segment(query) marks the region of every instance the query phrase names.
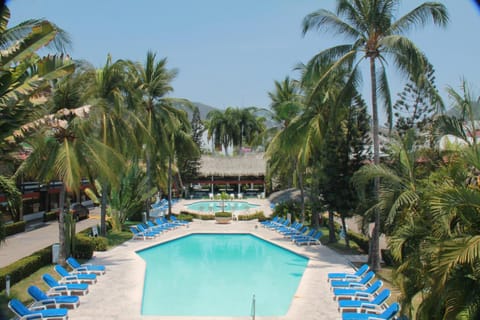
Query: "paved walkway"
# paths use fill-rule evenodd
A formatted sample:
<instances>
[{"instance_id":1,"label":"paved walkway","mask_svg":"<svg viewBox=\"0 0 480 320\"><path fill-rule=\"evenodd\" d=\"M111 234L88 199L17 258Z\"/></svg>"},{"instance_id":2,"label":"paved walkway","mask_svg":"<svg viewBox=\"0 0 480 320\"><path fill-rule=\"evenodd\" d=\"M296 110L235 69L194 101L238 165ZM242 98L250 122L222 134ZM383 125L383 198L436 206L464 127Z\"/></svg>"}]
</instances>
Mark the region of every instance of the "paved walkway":
<instances>
[{"instance_id":1,"label":"paved walkway","mask_svg":"<svg viewBox=\"0 0 480 320\"><path fill-rule=\"evenodd\" d=\"M236 221L226 225L217 224L213 221L206 221L196 220L190 224L189 228L183 227L168 232L153 240L131 240L111 250L104 252L96 252L92 263L105 265L107 269L106 274L99 277L97 284L90 286L90 292L86 295L80 297L81 303L79 308L69 311L69 320L87 320L96 318L121 320L125 319L172 320L225 320L238 319L242 320L253 319L249 317L197 317L141 316L141 310L143 287L143 282L146 266L144 260L137 255L136 251L192 233L249 233L305 256L310 259L306 269L286 315L273 317L256 317L257 320L297 320L340 319L341 317L327 281L327 272L353 272L348 260L344 257L324 246L297 246L290 241L282 237L276 232L260 227L257 221Z\"/></svg>"},{"instance_id":2,"label":"paved walkway","mask_svg":"<svg viewBox=\"0 0 480 320\"><path fill-rule=\"evenodd\" d=\"M35 252L51 245L59 242L59 229L57 220L45 223L41 223L35 226L35 229L10 236L6 238L5 242L0 244L0 268L8 265L22 258L30 255ZM99 209L95 208L90 211L90 218L77 222L76 229L76 233L99 224Z\"/></svg>"}]
</instances>

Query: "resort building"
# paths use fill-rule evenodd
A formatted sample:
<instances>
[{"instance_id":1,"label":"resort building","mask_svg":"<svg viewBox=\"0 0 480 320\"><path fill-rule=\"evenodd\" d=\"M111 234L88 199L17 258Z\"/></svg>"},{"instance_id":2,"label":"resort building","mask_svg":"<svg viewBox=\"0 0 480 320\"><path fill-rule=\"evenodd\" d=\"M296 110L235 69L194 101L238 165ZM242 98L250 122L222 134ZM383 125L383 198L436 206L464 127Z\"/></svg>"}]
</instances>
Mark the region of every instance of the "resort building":
<instances>
[{"instance_id":1,"label":"resort building","mask_svg":"<svg viewBox=\"0 0 480 320\"><path fill-rule=\"evenodd\" d=\"M211 194L216 194L224 192L236 196L265 196L265 190L266 161L264 157L264 153L249 153L239 156L233 156L229 157L223 156L202 156L198 179L192 182L190 193L190 197L195 198L207 197Z\"/></svg>"}]
</instances>

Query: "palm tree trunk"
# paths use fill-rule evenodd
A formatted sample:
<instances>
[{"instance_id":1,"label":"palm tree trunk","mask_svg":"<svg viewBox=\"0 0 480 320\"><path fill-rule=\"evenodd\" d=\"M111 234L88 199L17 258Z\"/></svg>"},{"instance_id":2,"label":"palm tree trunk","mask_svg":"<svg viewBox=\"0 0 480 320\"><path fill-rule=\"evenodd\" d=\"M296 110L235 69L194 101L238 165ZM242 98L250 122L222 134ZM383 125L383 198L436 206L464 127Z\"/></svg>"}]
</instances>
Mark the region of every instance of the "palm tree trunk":
<instances>
[{"instance_id":1,"label":"palm tree trunk","mask_svg":"<svg viewBox=\"0 0 480 320\"><path fill-rule=\"evenodd\" d=\"M147 189L149 193L151 189L151 180L150 155L148 150L146 150L146 169L147 185ZM150 196L146 198L145 203L145 218L148 222L149 219L150 203Z\"/></svg>"},{"instance_id":2,"label":"palm tree trunk","mask_svg":"<svg viewBox=\"0 0 480 320\"><path fill-rule=\"evenodd\" d=\"M172 181L172 158L170 155L169 159L168 170L168 215L170 216L172 213L171 207L172 193L172 189L171 185Z\"/></svg>"},{"instance_id":3,"label":"palm tree trunk","mask_svg":"<svg viewBox=\"0 0 480 320\"><path fill-rule=\"evenodd\" d=\"M380 163L379 156L379 127L378 114L377 97L376 90L377 92L376 78L375 57L371 55L370 60L371 91L372 106L373 134L374 158L374 164L377 165ZM377 208L375 211L375 216L374 227L372 231L369 255L368 260L373 271L376 271L380 269L380 251L379 247L380 227L380 213ZM374 197L378 199L379 185L379 178L374 178Z\"/></svg>"},{"instance_id":4,"label":"palm tree trunk","mask_svg":"<svg viewBox=\"0 0 480 320\"><path fill-rule=\"evenodd\" d=\"M348 248L350 247L349 244L348 230L346 224L345 217L342 213L341 218L342 228L343 228L345 240L346 245Z\"/></svg>"},{"instance_id":5,"label":"palm tree trunk","mask_svg":"<svg viewBox=\"0 0 480 320\"><path fill-rule=\"evenodd\" d=\"M105 185L102 185L101 206L101 211L100 230L100 234L103 238L104 237L106 236L106 219L107 201L108 189L109 189L107 184L103 184Z\"/></svg>"},{"instance_id":6,"label":"palm tree trunk","mask_svg":"<svg viewBox=\"0 0 480 320\"><path fill-rule=\"evenodd\" d=\"M297 169L298 170L297 175L298 175L299 185L301 196L301 216L300 218L302 225L305 221L305 196L303 180L303 173L302 171Z\"/></svg>"},{"instance_id":7,"label":"palm tree trunk","mask_svg":"<svg viewBox=\"0 0 480 320\"><path fill-rule=\"evenodd\" d=\"M328 211L328 215L329 219L328 223L329 229L329 243L333 243L337 242L337 239L335 235L334 220L334 216L333 211L329 210Z\"/></svg>"},{"instance_id":8,"label":"palm tree trunk","mask_svg":"<svg viewBox=\"0 0 480 320\"><path fill-rule=\"evenodd\" d=\"M66 261L66 255L67 249L66 251L65 230L65 209L64 211L65 203L65 198L66 190L65 185L63 182L62 185L60 192L59 207L59 224L58 222L59 230L59 249L58 264L63 265L65 265Z\"/></svg>"}]
</instances>

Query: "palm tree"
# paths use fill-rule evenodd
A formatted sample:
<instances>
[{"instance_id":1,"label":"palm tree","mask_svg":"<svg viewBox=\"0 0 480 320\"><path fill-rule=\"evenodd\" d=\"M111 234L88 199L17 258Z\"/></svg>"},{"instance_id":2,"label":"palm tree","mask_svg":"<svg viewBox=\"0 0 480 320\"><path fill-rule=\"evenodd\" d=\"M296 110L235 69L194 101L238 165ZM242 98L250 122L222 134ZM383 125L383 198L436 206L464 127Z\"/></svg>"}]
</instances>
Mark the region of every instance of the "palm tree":
<instances>
[{"instance_id":1,"label":"palm tree","mask_svg":"<svg viewBox=\"0 0 480 320\"><path fill-rule=\"evenodd\" d=\"M89 123L81 116L77 116L75 110L62 109L47 121L31 136L27 140L33 151L20 167L16 174L27 174L42 182L47 182L58 179L62 181L62 189L60 194L59 213L59 240L60 246L59 263L64 264L67 252L65 240L65 199L66 191L79 192L82 177L90 176L89 170L94 167L98 168L112 177L116 176L108 160L113 157L103 157L113 152L90 134L90 126L84 127Z\"/></svg>"},{"instance_id":2,"label":"palm tree","mask_svg":"<svg viewBox=\"0 0 480 320\"><path fill-rule=\"evenodd\" d=\"M321 83L336 69L342 66L348 66L356 70L363 59L368 60L370 73L373 132L374 164L379 164L379 127L377 93L384 100L390 124L392 122L391 107L391 101L385 67L386 61L391 57L399 70L404 74L413 75L422 73L427 65L425 56L414 43L402 34L415 27L426 25L431 18L436 25L445 26L448 21L448 15L445 7L442 3L430 2L424 3L398 19L394 20L395 12L399 5L400 0L337 0L336 13L322 9L307 15L303 21L303 34L313 29L324 30L330 30L353 40L352 44L339 45L322 51L312 58L312 61L323 61L334 62L318 82L317 87L321 87ZM380 214L376 214L369 255L369 260L373 269L377 271L380 267L379 240L380 228ZM378 181L375 181L375 191L378 187Z\"/></svg>"},{"instance_id":3,"label":"palm tree","mask_svg":"<svg viewBox=\"0 0 480 320\"><path fill-rule=\"evenodd\" d=\"M154 191L152 184L152 178L156 178L158 183L166 170L166 164L171 157L171 142L172 134L179 130L179 126L188 127L188 119L184 111L175 106L179 104L191 109L191 104L188 100L175 98L168 98L165 96L173 91L171 83L177 74L177 69L167 70L167 61L166 57L156 62L156 54L152 52L148 52L144 64L128 62L129 68L129 80L130 86L128 90L128 105L140 121L137 125L144 133L140 134L142 144L144 149L148 183L148 189L153 197ZM150 198L148 198L146 206L147 219L149 216Z\"/></svg>"},{"instance_id":4,"label":"palm tree","mask_svg":"<svg viewBox=\"0 0 480 320\"><path fill-rule=\"evenodd\" d=\"M223 146L223 147L227 156L228 154L228 146L232 143L232 139L231 132L229 127L230 123L224 112L217 110L211 110L207 115L207 120L206 124L207 132L207 138L212 141L213 147L214 152L218 146Z\"/></svg>"}]
</instances>

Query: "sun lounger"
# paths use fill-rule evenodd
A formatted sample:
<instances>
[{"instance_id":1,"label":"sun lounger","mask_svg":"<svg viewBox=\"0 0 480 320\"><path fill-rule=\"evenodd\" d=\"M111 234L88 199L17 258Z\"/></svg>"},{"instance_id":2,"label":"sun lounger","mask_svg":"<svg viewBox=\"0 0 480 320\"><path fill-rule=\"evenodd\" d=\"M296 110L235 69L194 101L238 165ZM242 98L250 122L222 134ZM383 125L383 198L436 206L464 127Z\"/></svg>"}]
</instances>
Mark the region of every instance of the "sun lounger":
<instances>
[{"instance_id":1,"label":"sun lounger","mask_svg":"<svg viewBox=\"0 0 480 320\"><path fill-rule=\"evenodd\" d=\"M365 289L349 288L333 288L334 299L338 299L338 300L342 299L359 300L372 300L377 294L380 289L383 285L383 282L380 280L376 280L371 286Z\"/></svg>"},{"instance_id":2,"label":"sun lounger","mask_svg":"<svg viewBox=\"0 0 480 320\"><path fill-rule=\"evenodd\" d=\"M8 304L9 309L22 320L25 319L68 319L68 310L63 308L57 309L48 309L44 306L37 306L39 307L28 309L23 303L16 299L11 299Z\"/></svg>"},{"instance_id":3,"label":"sun lounger","mask_svg":"<svg viewBox=\"0 0 480 320\"><path fill-rule=\"evenodd\" d=\"M182 225L188 225L189 223L188 221L184 220L178 220L175 215L172 214L170 217L171 222L174 223L178 223Z\"/></svg>"},{"instance_id":4,"label":"sun lounger","mask_svg":"<svg viewBox=\"0 0 480 320\"><path fill-rule=\"evenodd\" d=\"M69 283L65 284L61 284L56 280L49 274L43 274L42 278L46 284L50 287L49 292L48 290L47 295L62 294L71 295L76 294L80 294L84 295L88 293L88 284L82 283L78 284L78 283L71 284Z\"/></svg>"},{"instance_id":5,"label":"sun lounger","mask_svg":"<svg viewBox=\"0 0 480 320\"><path fill-rule=\"evenodd\" d=\"M151 239L155 238L158 234L153 232L143 232L139 231L136 227L132 226L129 226L130 230L133 234L133 240L142 240Z\"/></svg>"},{"instance_id":6,"label":"sun lounger","mask_svg":"<svg viewBox=\"0 0 480 320\"><path fill-rule=\"evenodd\" d=\"M94 265L90 263L84 264L80 264L75 258L71 257L68 257L66 261L69 266L73 269L72 273L94 273L97 275L105 274L106 270L105 266L101 265Z\"/></svg>"},{"instance_id":7,"label":"sun lounger","mask_svg":"<svg viewBox=\"0 0 480 320\"><path fill-rule=\"evenodd\" d=\"M94 274L73 274L68 272L63 266L59 265L55 265L54 270L59 274L61 278L59 281L60 284L67 283L85 283L92 284L96 283L98 277Z\"/></svg>"},{"instance_id":8,"label":"sun lounger","mask_svg":"<svg viewBox=\"0 0 480 320\"><path fill-rule=\"evenodd\" d=\"M74 309L78 307L80 303L80 300L78 296L69 296L65 295L49 296L44 292L36 286L32 285L26 290L34 300L34 303L31 305L34 307L41 305L45 306L47 308L51 307L56 308L67 307L71 307Z\"/></svg>"},{"instance_id":9,"label":"sun lounger","mask_svg":"<svg viewBox=\"0 0 480 320\"><path fill-rule=\"evenodd\" d=\"M355 300L339 300L339 308L340 312L344 312L345 310L349 310L354 309L358 312L365 311L375 310L380 313L385 308L385 304L391 293L389 289L384 289L375 297L371 301Z\"/></svg>"},{"instance_id":10,"label":"sun lounger","mask_svg":"<svg viewBox=\"0 0 480 320\"><path fill-rule=\"evenodd\" d=\"M317 231L313 236L302 238L298 238L294 240L294 243L298 245L308 245L317 244L317 245L321 244L320 240L319 240L322 236L323 235L321 231Z\"/></svg>"},{"instance_id":11,"label":"sun lounger","mask_svg":"<svg viewBox=\"0 0 480 320\"><path fill-rule=\"evenodd\" d=\"M315 229L310 229L308 233L306 234L299 234L290 236L291 241L295 242L297 240L306 239L314 235L316 231Z\"/></svg>"},{"instance_id":12,"label":"sun lounger","mask_svg":"<svg viewBox=\"0 0 480 320\"><path fill-rule=\"evenodd\" d=\"M331 280L330 284L332 288L337 288L341 287L352 288L365 289L368 287L368 283L375 277L375 273L372 271L370 271L365 274L365 276L358 281L337 280Z\"/></svg>"},{"instance_id":13,"label":"sun lounger","mask_svg":"<svg viewBox=\"0 0 480 320\"><path fill-rule=\"evenodd\" d=\"M389 306L386 310L379 314L371 313L365 313L347 312L342 314L342 319L345 320L387 320L394 319L394 318L399 311L400 309L400 305L396 302L395 302Z\"/></svg>"},{"instance_id":14,"label":"sun lounger","mask_svg":"<svg viewBox=\"0 0 480 320\"><path fill-rule=\"evenodd\" d=\"M369 267L367 264L363 264L355 273L329 273L328 276L328 281L335 280L349 280L353 281L361 279L364 275L369 269Z\"/></svg>"}]
</instances>

